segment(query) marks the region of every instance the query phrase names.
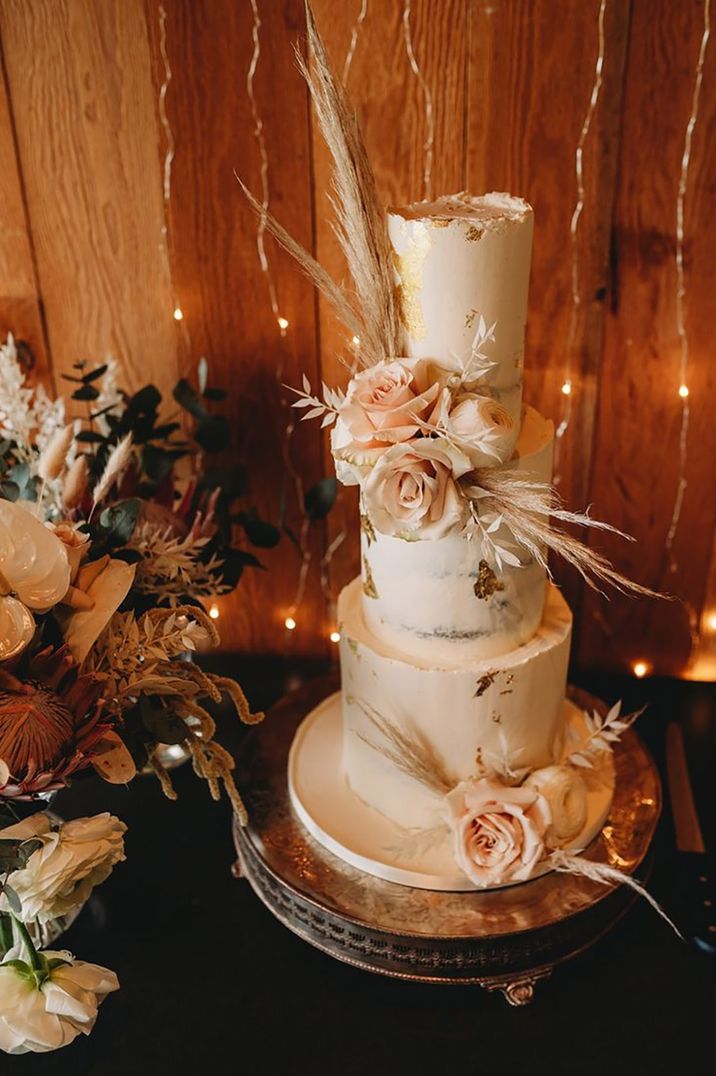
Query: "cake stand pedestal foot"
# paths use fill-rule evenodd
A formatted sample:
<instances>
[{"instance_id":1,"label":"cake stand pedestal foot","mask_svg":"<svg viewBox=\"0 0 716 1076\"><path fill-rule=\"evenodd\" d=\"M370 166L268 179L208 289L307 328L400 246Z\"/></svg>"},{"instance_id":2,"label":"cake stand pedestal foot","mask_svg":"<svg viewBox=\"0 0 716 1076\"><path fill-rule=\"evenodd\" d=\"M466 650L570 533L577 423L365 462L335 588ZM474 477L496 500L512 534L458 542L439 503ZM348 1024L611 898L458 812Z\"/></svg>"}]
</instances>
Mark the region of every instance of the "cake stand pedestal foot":
<instances>
[{"instance_id":1,"label":"cake stand pedestal foot","mask_svg":"<svg viewBox=\"0 0 716 1076\"><path fill-rule=\"evenodd\" d=\"M486 983L485 987L489 992L500 991L508 1003L514 1007L521 1007L531 1003L534 997L535 988L537 983L551 976L552 968L548 968L538 973L533 973L527 976L522 976L500 982Z\"/></svg>"},{"instance_id":2,"label":"cake stand pedestal foot","mask_svg":"<svg viewBox=\"0 0 716 1076\"><path fill-rule=\"evenodd\" d=\"M296 730L307 714L336 688L336 679L314 681L283 699L245 741L239 761L238 784L249 811L249 825L241 826L235 818L233 830L238 859L233 868L234 877L245 878L268 909L288 928L321 951L351 966L393 978L436 984L477 985L489 991L500 991L512 1007L524 1006L533 1000L535 985L559 965L583 952L611 928L636 898L626 885L605 885L581 876L554 872L518 885L494 890L461 892L414 888L368 874L330 852L310 835L291 807L286 763ZM643 880L647 872L649 848L661 809L661 791L657 768L636 733L630 729L615 749L616 787L610 814L602 830L582 854L595 862L618 862L621 869ZM600 701L570 688L570 697L581 710L605 709Z\"/></svg>"}]
</instances>

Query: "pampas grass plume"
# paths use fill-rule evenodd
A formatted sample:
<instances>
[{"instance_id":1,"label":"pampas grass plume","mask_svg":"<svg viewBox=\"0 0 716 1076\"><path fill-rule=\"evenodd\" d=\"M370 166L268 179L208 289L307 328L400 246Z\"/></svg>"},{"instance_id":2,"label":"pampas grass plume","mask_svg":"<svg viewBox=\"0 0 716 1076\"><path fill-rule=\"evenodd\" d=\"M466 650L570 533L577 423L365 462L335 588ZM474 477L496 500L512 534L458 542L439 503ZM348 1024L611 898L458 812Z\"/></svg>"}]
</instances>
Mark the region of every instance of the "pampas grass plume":
<instances>
[{"instance_id":1,"label":"pampas grass plume","mask_svg":"<svg viewBox=\"0 0 716 1076\"><path fill-rule=\"evenodd\" d=\"M62 505L69 510L79 507L87 490L88 469L87 458L83 455L78 455L68 469L64 482L62 493Z\"/></svg>"},{"instance_id":2,"label":"pampas grass plume","mask_svg":"<svg viewBox=\"0 0 716 1076\"><path fill-rule=\"evenodd\" d=\"M110 454L103 472L93 491L93 507L97 506L107 495L113 486L121 477L131 459L132 441L132 434L127 434L114 448Z\"/></svg>"}]
</instances>

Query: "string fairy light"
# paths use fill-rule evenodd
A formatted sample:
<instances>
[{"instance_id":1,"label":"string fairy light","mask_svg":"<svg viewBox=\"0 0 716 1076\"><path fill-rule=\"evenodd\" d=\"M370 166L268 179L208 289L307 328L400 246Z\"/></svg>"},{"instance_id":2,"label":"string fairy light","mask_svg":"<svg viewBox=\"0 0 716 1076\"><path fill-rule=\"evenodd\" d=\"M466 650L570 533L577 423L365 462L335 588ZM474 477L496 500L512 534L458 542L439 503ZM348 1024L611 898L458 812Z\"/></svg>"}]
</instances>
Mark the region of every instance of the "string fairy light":
<instances>
[{"instance_id":1,"label":"string fairy light","mask_svg":"<svg viewBox=\"0 0 716 1076\"><path fill-rule=\"evenodd\" d=\"M669 555L669 567L672 572L676 571L677 565L672 553L675 539L680 521L687 484L686 473L690 411L688 379L689 347L685 316L686 296L686 279L684 267L685 209L693 135L698 116L706 51L710 35L710 12L711 0L704 0L704 23L695 71L690 113L685 132L676 205L675 240L675 257L676 279L675 304L677 335L679 339L679 383L678 394L681 401L681 420L679 436L679 472L673 509L665 543L666 550Z\"/></svg>"},{"instance_id":2,"label":"string fairy light","mask_svg":"<svg viewBox=\"0 0 716 1076\"><path fill-rule=\"evenodd\" d=\"M410 24L411 8L411 0L404 0L403 14L402 19L405 48L412 71L422 91L425 110L426 136L424 144L424 172L423 176L424 186L423 198L430 199L432 191L432 170L435 134L434 112L431 92L417 62L414 51Z\"/></svg>"},{"instance_id":3,"label":"string fairy light","mask_svg":"<svg viewBox=\"0 0 716 1076\"><path fill-rule=\"evenodd\" d=\"M641 679L647 676L651 672L652 668L651 664L643 658L632 663L632 672L636 678Z\"/></svg>"},{"instance_id":4,"label":"string fairy light","mask_svg":"<svg viewBox=\"0 0 716 1076\"><path fill-rule=\"evenodd\" d=\"M352 29L349 47L345 59L342 75L342 79L344 86L347 84L349 73L355 54L361 27L367 15L368 0L361 0L361 5L360 10Z\"/></svg>"},{"instance_id":5,"label":"string fairy light","mask_svg":"<svg viewBox=\"0 0 716 1076\"><path fill-rule=\"evenodd\" d=\"M265 247L265 237L270 200L269 165L263 122L255 92L254 82L261 55L261 20L257 0L250 0L252 15L252 36L253 48L246 79L246 86L254 127L254 134L259 152L261 193L259 218L257 228L256 244L260 268L266 280L270 306L282 339L286 337L290 321L280 312L275 284ZM294 414L283 392L284 353L280 351L280 357L276 370L276 378L280 394L281 405L287 415L282 446L282 458L286 472L294 487L297 502L303 517L298 539L299 554L301 559L295 593L284 620L285 629L292 633L298 626L297 618L304 598L308 572L312 558L308 542L310 521L305 508L305 493L301 475L295 467L291 454L291 444L296 425Z\"/></svg>"},{"instance_id":6,"label":"string fairy light","mask_svg":"<svg viewBox=\"0 0 716 1076\"><path fill-rule=\"evenodd\" d=\"M173 74L168 54L166 25L167 17L165 6L160 3L158 7L159 35L159 49L163 67L164 76L158 93L158 114L164 134L165 152L162 169L162 191L164 212L160 229L160 248L166 260L167 272L174 297L173 318L180 329L187 353L191 354L192 347L190 334L181 306L177 300L169 246L170 234L172 230L172 215L171 196L172 174L176 145L173 130L168 116L166 104L169 87L172 80Z\"/></svg>"},{"instance_id":7,"label":"string fairy light","mask_svg":"<svg viewBox=\"0 0 716 1076\"><path fill-rule=\"evenodd\" d=\"M605 30L606 0L600 0L598 19L598 45L592 89L580 133L575 153L575 170L577 197L570 223L572 307L566 346L566 361L561 393L565 400L560 424L557 429L554 450L554 485L558 486L561 479L559 468L562 440L571 422L573 403L572 360L582 302L580 272L578 235L580 222L584 210L586 193L584 178L584 150L602 89L606 39Z\"/></svg>"}]
</instances>

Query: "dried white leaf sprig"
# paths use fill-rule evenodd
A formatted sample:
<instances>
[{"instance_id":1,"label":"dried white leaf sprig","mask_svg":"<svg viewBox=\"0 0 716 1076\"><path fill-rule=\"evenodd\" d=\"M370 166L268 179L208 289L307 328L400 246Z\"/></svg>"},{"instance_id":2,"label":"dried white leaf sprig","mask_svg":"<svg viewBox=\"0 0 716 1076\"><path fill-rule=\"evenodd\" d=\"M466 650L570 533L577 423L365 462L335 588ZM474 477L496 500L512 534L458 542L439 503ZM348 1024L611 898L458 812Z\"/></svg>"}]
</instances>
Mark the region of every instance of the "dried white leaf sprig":
<instances>
[{"instance_id":1,"label":"dried white leaf sprig","mask_svg":"<svg viewBox=\"0 0 716 1076\"><path fill-rule=\"evenodd\" d=\"M113 449L109 456L104 470L93 491L93 512L98 504L102 502L109 492L114 484L120 480L131 459L132 449L132 434L127 434Z\"/></svg>"},{"instance_id":2,"label":"dried white leaf sprig","mask_svg":"<svg viewBox=\"0 0 716 1076\"><path fill-rule=\"evenodd\" d=\"M300 390L286 386L298 395L299 399L293 402L292 407L297 408L312 408L301 417L302 421L324 416L321 424L321 428L331 425L337 418L345 398L343 393L339 390L332 390L322 381L323 399L313 395L310 383L305 373L302 380L303 389Z\"/></svg>"},{"instance_id":3,"label":"dried white leaf sprig","mask_svg":"<svg viewBox=\"0 0 716 1076\"><path fill-rule=\"evenodd\" d=\"M624 732L641 716L646 706L626 715L621 715L622 703L620 699L610 709L606 715L601 715L595 710L590 714L585 711L584 716L587 735L586 740L580 736L581 744L580 749L568 756L566 763L583 768L593 768L600 755L611 750L611 745L619 741Z\"/></svg>"}]
</instances>

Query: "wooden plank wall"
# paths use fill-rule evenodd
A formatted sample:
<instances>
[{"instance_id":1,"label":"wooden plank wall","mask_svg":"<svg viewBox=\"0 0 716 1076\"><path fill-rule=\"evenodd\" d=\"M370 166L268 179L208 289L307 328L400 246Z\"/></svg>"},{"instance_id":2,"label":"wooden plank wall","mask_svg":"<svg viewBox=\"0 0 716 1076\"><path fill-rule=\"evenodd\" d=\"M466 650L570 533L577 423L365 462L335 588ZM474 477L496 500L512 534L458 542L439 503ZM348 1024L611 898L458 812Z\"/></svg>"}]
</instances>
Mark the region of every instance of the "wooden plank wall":
<instances>
[{"instance_id":1,"label":"wooden plank wall","mask_svg":"<svg viewBox=\"0 0 716 1076\"><path fill-rule=\"evenodd\" d=\"M580 304L568 355L572 313L570 223L576 200L575 154L595 78L600 0L414 0L407 6L414 53L434 107L433 191L508 189L529 198L536 210L536 228L527 343L526 397L558 423L565 415L564 379L572 380L571 419L559 452L560 491L571 506L593 505L594 513L635 535L638 545L600 538L599 545L631 576L682 598L669 604L594 596L567 574L559 575L578 617L578 661L617 668L643 657L658 670L693 675L716 673L715 424L711 420L716 390L708 349L716 271L716 251L710 239L716 181L716 40L707 51L699 122L694 137L686 218L687 321L690 339L688 484L672 558L663 552L678 480L679 376L675 313L674 238L676 193L704 13L702 0L605 0L603 85L584 146L584 208L577 232ZM206 354L214 381L229 388L236 454L248 459L257 502L268 516L277 514L288 451L306 487L330 470L330 456L316 425L301 425L286 444L287 411L281 382L345 380L336 355L352 345L285 256L266 240L279 310L290 326L282 339L257 260L256 225L239 192L233 170L260 193L261 161L246 82L254 50L252 0L64 0L0 0L3 81L0 92L0 325L30 343L40 377L52 381L78 357L117 355L129 389L151 378L165 391ZM406 54L403 0L313 0L317 19L339 71L357 32L348 82L385 203L422 198L427 126L424 95ZM261 23L254 89L266 141L272 207L281 221L339 277L343 271L328 219L329 164L292 56L304 30L301 0L255 0ZM243 580L236 596L222 601L220 626L226 647L326 654L336 592L357 569L354 500L346 492L325 526L309 528L310 569L295 632L282 627L295 595L300 561L286 544L265 558L269 570ZM166 72L159 27L162 10L166 16L166 53L172 71L165 102L176 151L169 204L162 198L166 137L157 103ZM300 530L299 492L289 481L289 522ZM320 559L346 533L323 572ZM175 304L185 312L181 326L171 317Z\"/></svg>"}]
</instances>

